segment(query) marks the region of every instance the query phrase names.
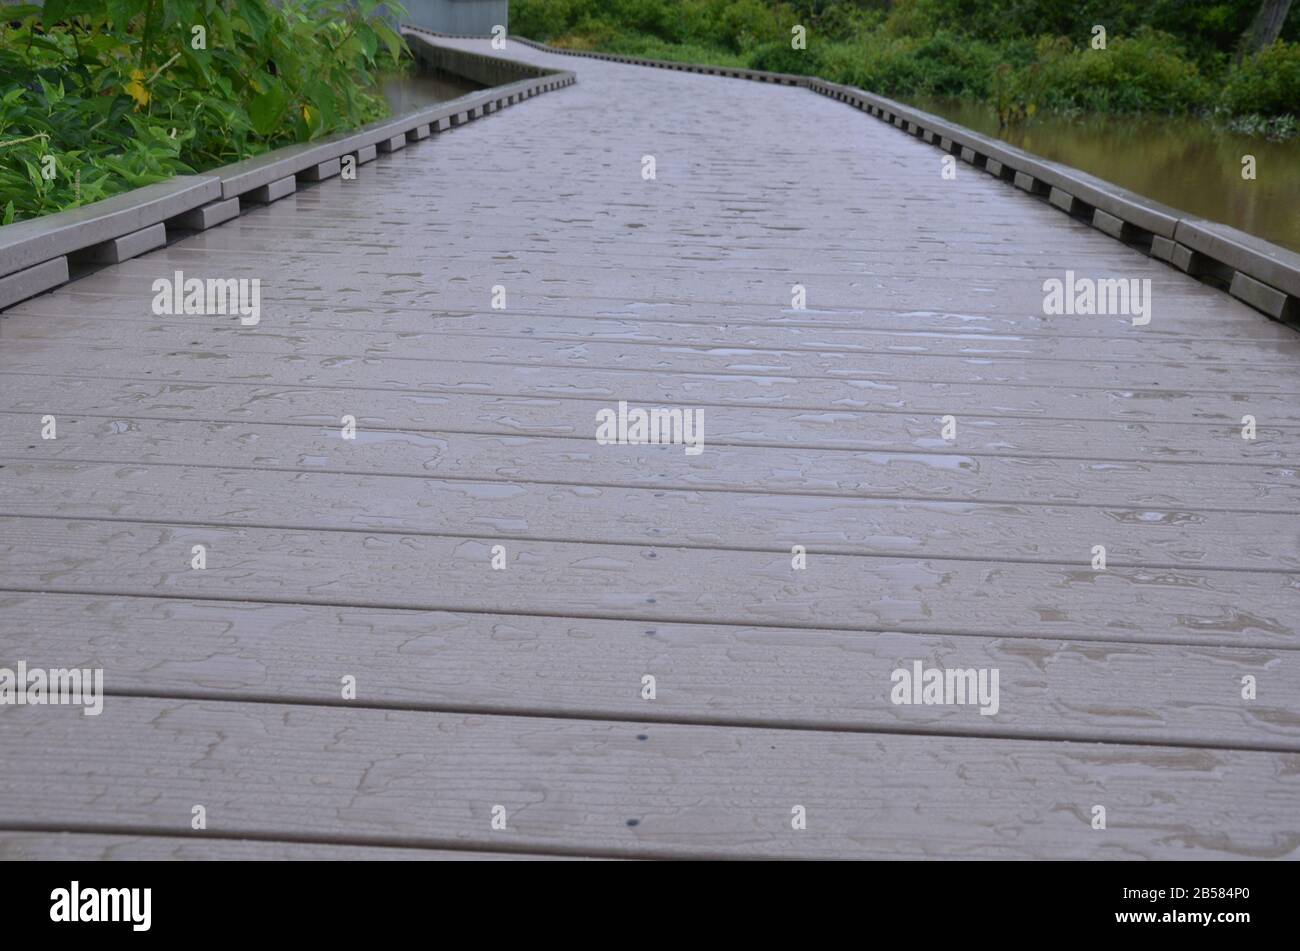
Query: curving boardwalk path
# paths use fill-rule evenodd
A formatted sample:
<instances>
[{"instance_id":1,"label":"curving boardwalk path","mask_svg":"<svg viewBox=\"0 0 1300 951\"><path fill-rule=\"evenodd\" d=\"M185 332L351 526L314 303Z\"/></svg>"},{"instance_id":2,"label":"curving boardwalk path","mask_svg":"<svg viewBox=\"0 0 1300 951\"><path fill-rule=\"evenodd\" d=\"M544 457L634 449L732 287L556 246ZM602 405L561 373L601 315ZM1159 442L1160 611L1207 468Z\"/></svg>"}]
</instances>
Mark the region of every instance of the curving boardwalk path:
<instances>
[{"instance_id":1,"label":"curving boardwalk path","mask_svg":"<svg viewBox=\"0 0 1300 951\"><path fill-rule=\"evenodd\" d=\"M1300 335L964 164L946 181L936 149L808 90L554 56L512 43L507 55L577 70L578 85L429 139L229 222L15 307L0 319L0 667L103 667L107 696L98 718L59 706L0 706L0 857L481 857L516 854L613 856L1295 858L1300 849ZM153 314L151 282L174 275L261 279L261 320ZM1077 276L1150 279L1152 322L1135 328L1129 316L1043 316L1043 280ZM596 444L596 413L619 404L701 410L705 447ZM998 707L891 703L893 670L928 667L998 671ZM1242 416L1256 417L1257 439L1242 439Z\"/></svg>"}]
</instances>

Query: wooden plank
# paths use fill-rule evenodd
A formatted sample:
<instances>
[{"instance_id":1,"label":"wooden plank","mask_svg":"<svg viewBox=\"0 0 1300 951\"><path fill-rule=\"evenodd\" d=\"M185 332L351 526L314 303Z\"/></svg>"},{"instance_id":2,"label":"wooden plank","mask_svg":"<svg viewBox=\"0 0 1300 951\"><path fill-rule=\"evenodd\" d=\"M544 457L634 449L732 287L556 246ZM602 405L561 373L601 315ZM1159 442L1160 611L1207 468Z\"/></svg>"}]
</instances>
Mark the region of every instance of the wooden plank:
<instances>
[{"instance_id":1,"label":"wooden plank","mask_svg":"<svg viewBox=\"0 0 1300 951\"><path fill-rule=\"evenodd\" d=\"M9 341L64 339L79 346L127 346L171 349L188 346L199 328L238 351L268 353L296 352L306 345L316 350L401 355L450 351L465 336L566 343L575 340L622 344L756 349L783 352L864 354L898 356L898 375L932 356L989 359L1039 360L1070 365L1109 360L1140 363L1185 362L1224 367L1275 367L1292 374L1300 356L1300 334L1288 340L1217 341L1209 348L1202 340L1182 338L1140 339L1134 336L1108 339L1062 335L1006 335L866 330L850 326L814 327L761 324L732 324L722 329L710 323L498 314L414 315L391 330L374 326L371 321L358 328L355 316L299 315L287 325L264 313L257 332L242 331L228 317L186 317L181 321L152 315L137 307L132 318L97 313L92 317L10 316L5 328Z\"/></svg>"},{"instance_id":2,"label":"wooden plank","mask_svg":"<svg viewBox=\"0 0 1300 951\"><path fill-rule=\"evenodd\" d=\"M1296 647L1300 575L1193 569L1076 568L981 561L906 559L813 554L807 570L793 570L791 554L511 540L506 546L507 570L491 569L493 531L462 538L389 534L166 525L1 517L0 562L7 566L0 590L253 600L579 617L1002 636L1267 647ZM206 570L190 568L194 545L206 545Z\"/></svg>"},{"instance_id":3,"label":"wooden plank","mask_svg":"<svg viewBox=\"0 0 1300 951\"><path fill-rule=\"evenodd\" d=\"M263 603L18 593L0 596L0 632L11 656L23 657L30 668L103 667L109 709L122 694L568 717L868 731L1300 750L1300 656L1295 651L960 636L619 621ZM999 710L988 716L971 706L911 705L889 703L892 672L920 660L932 667L999 670ZM641 677L656 677L656 701L640 699ZM341 701L342 677L356 677L357 700ZM1256 677L1258 700L1241 699L1242 677Z\"/></svg>"},{"instance_id":4,"label":"wooden plank","mask_svg":"<svg viewBox=\"0 0 1300 951\"><path fill-rule=\"evenodd\" d=\"M633 277L658 272L671 276L688 272L710 274L730 279L754 273L753 260L721 256L682 261L682 255L647 257L614 247L593 249L590 254L577 252L573 243L565 247L519 247L506 256L483 251L472 244L441 260L476 260L483 271L496 266L507 279L518 275L526 269L575 269L578 275L595 275L617 268L629 268ZM811 252L780 259L783 267L763 268L763 272L785 273L815 289L826 282L876 274L881 264L890 263L890 277L932 277L935 264L941 263L881 248L881 254L841 253L837 258ZM1084 257L1086 270L1076 270L1076 277L1103 278L1111 274L1097 274L1097 262L1124 268L1126 274L1150 281L1153 294L1212 305L1207 290L1187 282L1157 262L1118 247L1113 254ZM160 274L188 266L212 266L213 254L178 245L159 252L141 265L117 273L124 281L110 275L88 283L86 290L127 288L131 275ZM1043 279L1054 276L1050 271L1051 265L1020 258L997 268L997 280L1036 287L1041 309ZM308 273L330 268L334 279L318 286L322 289L348 285L339 279L334 256L310 247L287 252ZM429 256L408 245L390 248L383 257L393 266L438 277L440 272L429 268ZM241 246L229 246L216 260L235 274L256 274L258 267L258 251ZM988 261L949 258L944 264L953 279L990 278ZM341 192L330 194L306 197L320 212L353 207L352 198L340 202ZM377 194L382 183L375 181L360 189ZM696 196L695 204L710 204L708 197ZM1095 314L1074 314L1080 319L1088 320ZM789 289L782 297L788 306ZM364 255L356 260L370 263Z\"/></svg>"},{"instance_id":5,"label":"wooden plank","mask_svg":"<svg viewBox=\"0 0 1300 951\"><path fill-rule=\"evenodd\" d=\"M23 427L8 430L11 441L22 441L44 415L101 413L175 419L340 424L343 415L354 415L361 430L373 429L571 437L595 441L597 412L617 409L618 399L525 398L418 392L422 367L417 363L396 364L379 379L394 389L366 389L376 378L376 365L361 358L277 359L204 360L201 353L145 356L120 350L124 363L140 357L139 374L175 378L167 383L85 379L43 380L35 362L22 364L23 386L8 403L12 414L31 414ZM957 428L954 442L942 439L942 415L709 406L703 410L705 453L710 447L743 446L960 454L1129 461L1176 461L1213 463L1288 464L1300 456L1300 429L1258 422L1256 440L1242 439L1241 422L1205 424L1005 418L952 409ZM87 355L82 363L60 367L65 372L81 367L90 375L103 363ZM0 351L0 368L13 370L18 362ZM279 370L284 382L256 385ZM408 378L391 380L405 370Z\"/></svg>"},{"instance_id":6,"label":"wooden plank","mask_svg":"<svg viewBox=\"0 0 1300 951\"><path fill-rule=\"evenodd\" d=\"M564 856L486 851L464 851L264 840L217 838L200 833L164 835L69 832L0 831L0 861L85 862L116 861L503 861L568 859Z\"/></svg>"},{"instance_id":7,"label":"wooden plank","mask_svg":"<svg viewBox=\"0 0 1300 951\"><path fill-rule=\"evenodd\" d=\"M462 239L447 244L477 257L524 252L558 262L663 262L667 266L679 266L683 259L725 266L768 256L807 271L839 264L860 265L865 261L909 267L949 265L1005 267L1008 273L1033 271L1045 263L1052 267L1063 246L1075 240L1055 230L1042 232L1043 243L1015 248L972 232L966 235L960 262L939 242L903 235L890 238L866 232L851 246L832 234L774 238L768 233L746 234L740 225L734 229L735 240L725 244L662 229L639 228L621 235L619 241L579 251L572 242L556 242L531 224L534 219L507 213L473 223L438 214L426 220L423 228L434 236ZM346 226L346 232L316 216L257 216L198 242L187 242L169 247L170 260L219 261L227 252L242 256L251 252L339 257L349 245L360 258L394 255L403 260L418 256L373 219L361 213L346 193L323 189L306 195L323 210L333 211ZM1076 248L1079 258L1092 266L1133 266L1136 273L1168 281L1171 272L1144 258L1134 259L1130 250L1114 245ZM346 185L370 195L395 177L376 169L373 180ZM553 234L576 238L591 234L592 228L578 229L555 217ZM467 176L472 171L463 157L458 159L439 158L456 175ZM514 175L528 171L523 163L493 164L493 174ZM285 233L305 239L289 245L275 238ZM412 217L403 209L392 209L405 226ZM419 185L399 173L398 179L409 189Z\"/></svg>"},{"instance_id":8,"label":"wooden plank","mask_svg":"<svg viewBox=\"0 0 1300 951\"><path fill-rule=\"evenodd\" d=\"M767 492L712 492L425 478L126 464L20 463L0 467L0 514L233 526L256 525L301 529L354 530L457 536L484 531L498 538L789 552L798 544L821 553L1010 561L1039 564L1090 566L1095 545L1104 545L1108 566L1191 568L1288 572L1300 569L1300 516L1097 507L816 498Z\"/></svg>"},{"instance_id":9,"label":"wooden plank","mask_svg":"<svg viewBox=\"0 0 1300 951\"><path fill-rule=\"evenodd\" d=\"M1290 426L1300 425L1300 400L1286 394L1170 389L1149 386L1111 389L1088 386L1028 386L922 380L837 379L825 380L730 373L651 374L635 369L570 366L524 366L496 363L432 359L421 362L425 372L417 388L423 392L467 392L514 396L571 396L647 402L690 400L694 404L784 407L817 410L875 410L950 413L954 407L978 410L988 415L1192 423L1222 422L1239 428L1246 413L1265 425ZM136 367L134 378L110 365L99 365L97 378L145 380L153 371ZM83 376L9 369L7 375L78 381ZM397 390L386 378L360 379L366 389ZM302 383L283 371L275 375L287 382ZM15 383L31 391L33 379Z\"/></svg>"},{"instance_id":10,"label":"wooden plank","mask_svg":"<svg viewBox=\"0 0 1300 951\"><path fill-rule=\"evenodd\" d=\"M494 284L520 285L513 305L528 310L543 296L568 298L575 295L611 296L636 300L657 298L705 301L718 293L719 283L735 288L734 300L770 308L789 306L792 286L801 276L796 270L766 278L752 277L753 271L714 276L682 269L680 274L648 270L637 273L623 267L548 266L529 269L485 266L472 284L478 293L446 299L449 288L466 284L464 261L432 264L396 276L383 264L362 262L340 275L337 263L321 262L309 272L306 261L296 261L293 275L276 280L282 290L307 292L309 299L348 305L374 300L370 294L356 292L355 284L387 283L393 299L436 300L442 306L484 307ZM875 306L896 309L958 309L977 314L1009 310L1040 314L1044 309L1043 280L1066 278L1066 268L1055 271L1017 280L970 276L969 280L934 283L922 275L869 274L820 278L813 288L820 306L853 306L869 295ZM89 290L135 294L143 303L151 299L150 283L173 272L144 258L92 276ZM1150 319L1179 328L1195 328L1204 315L1186 314L1188 305L1214 290L1193 285L1156 296ZM260 277L266 274L266 263L253 261L242 267L222 261L221 278ZM1110 321L1107 316L1070 315L1075 322ZM1246 305L1234 303L1225 306L1238 307L1258 319ZM536 290L539 283L546 287L545 296Z\"/></svg>"},{"instance_id":11,"label":"wooden plank","mask_svg":"<svg viewBox=\"0 0 1300 951\"><path fill-rule=\"evenodd\" d=\"M793 311L787 301L740 303L706 298L698 300L636 300L613 295L601 296L576 294L563 297L529 294L526 287L515 291L529 296L527 300L511 295L509 314L636 318L640 320L693 320L714 326L741 323L804 326L856 327L878 331L952 332L976 337L1001 334L1122 339L1131 335L1143 340L1201 340L1264 341L1283 346L1294 340L1294 331L1271 324L1258 326L1258 315L1250 311L1248 324L1215 321L1214 297L1202 302L1195 312L1203 316L1183 331L1159 322L1135 329L1129 317L1114 314L1080 322L1071 316L995 313L974 315L961 310L889 309L877 304L831 307L814 299L806 311ZM329 301L306 290L279 291L261 303L268 320L283 328L294 322L329 321L332 314L341 313L376 319L388 314L471 313L485 309L483 295L449 287L437 302L406 300L403 295L385 295L382 300L342 294ZM153 298L146 283L123 292L89 291L83 281L14 308L13 313L75 316L89 312L103 316L148 315L147 303ZM277 236L275 243L320 241L318 233L307 226ZM458 246L469 238L457 231L439 232L435 229L423 238ZM214 232L188 236L182 244L188 246ZM243 227L247 219L239 218L219 230ZM351 237L347 246L354 254L362 251ZM503 244L484 254L505 253ZM219 267L220 251L210 253ZM1212 357L1215 349L1207 346L1205 356Z\"/></svg>"},{"instance_id":12,"label":"wooden plank","mask_svg":"<svg viewBox=\"0 0 1300 951\"><path fill-rule=\"evenodd\" d=\"M734 447L689 457L674 445L643 445L611 453L583 438L518 436L366 430L362 435L365 451L341 439L338 427L88 416L61 416L57 440L6 439L0 446L0 465L16 461L73 461L199 465L287 471L370 473L387 475L712 491L760 488L785 494L862 498L1077 504L1183 510L1300 513L1300 470L1284 464L1276 467L1167 462L1101 463L1084 460L1011 458L935 453L846 452L829 450ZM23 428L8 420L0 428L11 433Z\"/></svg>"},{"instance_id":13,"label":"wooden plank","mask_svg":"<svg viewBox=\"0 0 1300 951\"><path fill-rule=\"evenodd\" d=\"M709 264L750 260L762 252L798 267L870 261L907 266L961 263L1007 267L1011 272L1055 265L1062 248L1071 247L1076 257L1092 266L1133 266L1137 273L1170 277L1146 258L1134 258L1131 250L1117 244L1082 245L1059 223L1034 235L1041 240L1020 247L972 230L962 236L962 260L955 263L945 235L902 233L857 232L852 243L841 239L839 230L797 235L774 235L772 230L735 222L724 245L713 236L647 224L619 233L617 242L591 247L591 261L680 261L683 257ZM312 199L337 217L260 215L238 223L207 241L174 245L176 253L272 251L278 254L340 255L350 242L358 256L410 253L391 233L340 192L324 189L312 193ZM525 250L550 256L554 261L582 260L572 241L550 241L537 216L499 209L490 220L469 221L433 213L422 223L422 229L440 237L462 239L448 244L480 255ZM596 228L551 216L552 234L578 240L589 237ZM440 155L439 162L453 174L463 177L486 170L470 168L470 155ZM373 183L378 188L399 177L408 190L419 190L426 205L430 195L407 177L375 169ZM529 171L524 162L493 163L492 174L512 177ZM414 217L403 208L391 210L404 226ZM288 246L275 238L287 234L305 239ZM690 191L697 200L705 193Z\"/></svg>"},{"instance_id":14,"label":"wooden plank","mask_svg":"<svg viewBox=\"0 0 1300 951\"><path fill-rule=\"evenodd\" d=\"M1300 850L1300 821L1293 806L1300 782L1294 754L685 726L115 697L102 716L89 718L61 707L17 707L5 714L6 769L0 779L0 822L113 823L117 831L188 829L193 805L204 805L209 829L235 837L268 830L361 844L565 851L616 856L1102 858L1285 858ZM1106 807L1107 830L1090 828L1094 805ZM793 807L806 809L807 829L792 830ZM504 807L506 829L490 828L495 805Z\"/></svg>"},{"instance_id":15,"label":"wooden plank","mask_svg":"<svg viewBox=\"0 0 1300 951\"><path fill-rule=\"evenodd\" d=\"M1013 386L1023 383L1044 386L1055 382L1117 388L1132 382L1135 371L1153 374L1170 387L1214 388L1219 385L1251 392L1293 394L1300 392L1300 369L1289 367L1205 364L1186 369L1180 364L1131 364L915 354L909 355L761 349L739 346L696 346L568 340L555 341L442 334L438 350L441 359L521 365L624 367L651 373L731 373L811 379L932 379ZM385 360L394 364L389 373L408 380L421 371L422 357L363 350L355 340L286 340L254 332L207 340L197 352L189 342L184 349L169 351L152 347L83 344L51 354L48 341L12 339L6 343L1 366L23 369L43 365L53 372L73 372L78 359L128 368L144 360L161 363L213 358L213 354L255 365L260 356L285 355L338 361L362 355L372 361Z\"/></svg>"}]
</instances>

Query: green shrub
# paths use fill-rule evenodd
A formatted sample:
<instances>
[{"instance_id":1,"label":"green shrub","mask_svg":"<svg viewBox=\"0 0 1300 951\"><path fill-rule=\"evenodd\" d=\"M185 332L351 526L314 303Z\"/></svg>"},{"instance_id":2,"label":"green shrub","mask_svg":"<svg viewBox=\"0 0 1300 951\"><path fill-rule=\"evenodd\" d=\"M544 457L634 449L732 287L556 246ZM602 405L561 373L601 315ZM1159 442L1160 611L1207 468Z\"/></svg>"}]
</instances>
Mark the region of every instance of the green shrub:
<instances>
[{"instance_id":1,"label":"green shrub","mask_svg":"<svg viewBox=\"0 0 1300 951\"><path fill-rule=\"evenodd\" d=\"M1047 39L1040 45L1038 61L1041 68L1040 88L1044 105L1053 109L1075 109L1110 113L1153 112L1183 112L1208 104L1211 91L1194 63L1185 58L1176 40L1166 34L1143 30L1131 37L1110 37L1106 49L1095 50L1088 46L1068 46L1054 39Z\"/></svg>"},{"instance_id":2,"label":"green shrub","mask_svg":"<svg viewBox=\"0 0 1300 951\"><path fill-rule=\"evenodd\" d=\"M822 69L816 46L811 44L807 49L793 49L789 40L779 40L758 46L750 52L747 62L749 68L774 72L802 75L822 75Z\"/></svg>"},{"instance_id":3,"label":"green shrub","mask_svg":"<svg viewBox=\"0 0 1300 951\"><path fill-rule=\"evenodd\" d=\"M402 39L376 16L380 0L165 0L48 0L43 7L6 7L0 36L0 204L5 222L71 207L181 173L204 170L292 142L304 141L379 118L388 111L382 95L368 89L367 76L396 63L405 48ZM42 174L53 158L54 177Z\"/></svg>"},{"instance_id":4,"label":"green shrub","mask_svg":"<svg viewBox=\"0 0 1300 951\"><path fill-rule=\"evenodd\" d=\"M783 34L782 27L775 11L761 0L735 0L725 8L722 20L727 46L737 52L749 52ZM788 43L789 33L787 29L783 35Z\"/></svg>"},{"instance_id":5,"label":"green shrub","mask_svg":"<svg viewBox=\"0 0 1300 951\"><path fill-rule=\"evenodd\" d=\"M1266 48L1253 58L1245 60L1231 70L1220 98L1220 106L1231 114L1259 113L1267 116L1300 115L1300 43L1287 43L1279 41Z\"/></svg>"},{"instance_id":6,"label":"green shrub","mask_svg":"<svg viewBox=\"0 0 1300 951\"><path fill-rule=\"evenodd\" d=\"M963 96L982 97L987 94L992 71L998 62L998 52L986 43L959 37L946 31L941 31L921 41L912 54L918 62L921 86L917 92L955 97Z\"/></svg>"},{"instance_id":7,"label":"green shrub","mask_svg":"<svg viewBox=\"0 0 1300 951\"><path fill-rule=\"evenodd\" d=\"M1246 127L1286 134L1295 123L1271 121L1297 111L1300 14L1293 13L1283 28L1283 40L1254 59L1230 69L1231 54L1258 7L1257 0L773 0L513 0L512 31L549 30L566 44L675 59L733 65L738 59L754 68L821 76L893 96L934 95L991 101L1006 122L1028 118L1042 111L1073 113L1198 112L1211 106ZM808 28L808 50L789 49L790 26L797 22ZM1107 29L1107 49L1091 49L1092 27L1099 23Z\"/></svg>"},{"instance_id":8,"label":"green shrub","mask_svg":"<svg viewBox=\"0 0 1300 951\"><path fill-rule=\"evenodd\" d=\"M511 33L541 41L546 41L569 32L576 21L573 9L575 4L570 0L511 0L509 7L509 21Z\"/></svg>"}]
</instances>

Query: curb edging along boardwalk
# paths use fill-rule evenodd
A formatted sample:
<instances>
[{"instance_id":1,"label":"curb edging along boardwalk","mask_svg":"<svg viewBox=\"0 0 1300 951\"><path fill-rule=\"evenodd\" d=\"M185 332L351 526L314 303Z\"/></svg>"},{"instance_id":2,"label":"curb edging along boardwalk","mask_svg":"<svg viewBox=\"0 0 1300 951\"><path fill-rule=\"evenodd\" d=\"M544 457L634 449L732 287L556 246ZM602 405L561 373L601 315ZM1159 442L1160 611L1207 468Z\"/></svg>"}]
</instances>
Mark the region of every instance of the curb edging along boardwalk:
<instances>
[{"instance_id":1,"label":"curb edging along boardwalk","mask_svg":"<svg viewBox=\"0 0 1300 951\"><path fill-rule=\"evenodd\" d=\"M435 45L407 28L402 30L415 56L425 65L468 78L489 87L442 103L309 142L290 145L197 175L179 176L80 207L0 227L0 311L69 281L76 264L118 263L166 244L169 232L203 231L238 216L245 205L270 203L294 193L301 185L319 182L340 173L342 158L352 155L358 165L374 159L379 152L389 152L541 94L573 84L575 74Z\"/></svg>"},{"instance_id":2,"label":"curb edging along boardwalk","mask_svg":"<svg viewBox=\"0 0 1300 951\"><path fill-rule=\"evenodd\" d=\"M513 35L510 40L550 53L807 88L863 111L1061 209L1118 240L1226 292L1273 319L1300 328L1300 254L1221 223L1201 219L1066 165L1047 160L1001 141L882 96L815 77L559 48Z\"/></svg>"}]
</instances>

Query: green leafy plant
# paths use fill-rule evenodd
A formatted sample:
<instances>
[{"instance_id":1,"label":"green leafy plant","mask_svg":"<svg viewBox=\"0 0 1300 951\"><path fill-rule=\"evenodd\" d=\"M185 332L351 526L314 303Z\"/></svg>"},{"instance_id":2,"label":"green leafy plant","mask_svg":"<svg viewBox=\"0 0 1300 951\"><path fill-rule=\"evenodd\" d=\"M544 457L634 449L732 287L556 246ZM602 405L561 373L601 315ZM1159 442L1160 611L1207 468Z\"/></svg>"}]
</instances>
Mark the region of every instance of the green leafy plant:
<instances>
[{"instance_id":1,"label":"green leafy plant","mask_svg":"<svg viewBox=\"0 0 1300 951\"><path fill-rule=\"evenodd\" d=\"M1252 112L1275 116L1300 113L1300 43L1289 43L1278 41L1251 58L1245 60L1230 71L1220 102L1222 109L1230 114L1238 115Z\"/></svg>"},{"instance_id":2,"label":"green leafy plant","mask_svg":"<svg viewBox=\"0 0 1300 951\"><path fill-rule=\"evenodd\" d=\"M566 46L820 76L892 96L936 95L991 103L1005 126L1030 121L1036 114L1213 113L1216 121L1277 136L1293 135L1300 99L1300 16L1293 12L1282 28L1281 40L1235 66L1231 60L1261 0L809 0L511 0L511 32ZM808 49L791 50L789 28L797 22L808 30ZM1105 24L1109 40L1104 50L1091 49L1092 26Z\"/></svg>"},{"instance_id":3,"label":"green leafy plant","mask_svg":"<svg viewBox=\"0 0 1300 951\"><path fill-rule=\"evenodd\" d=\"M398 66L406 45L383 17L377 0L50 0L43 6L0 7L0 201L5 223L82 204L178 174L206 170L283 145L358 126L387 114L385 100L373 88L373 76Z\"/></svg>"}]
</instances>

